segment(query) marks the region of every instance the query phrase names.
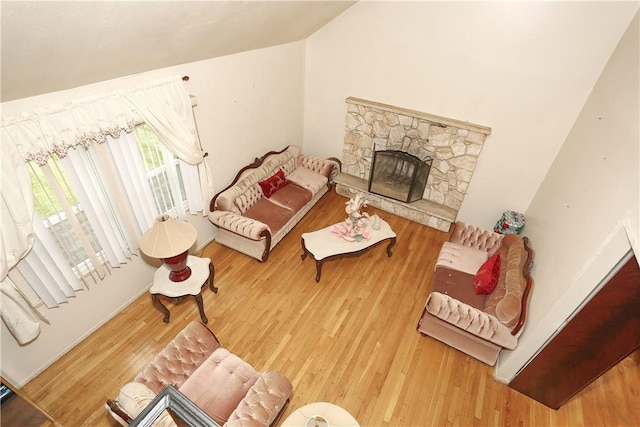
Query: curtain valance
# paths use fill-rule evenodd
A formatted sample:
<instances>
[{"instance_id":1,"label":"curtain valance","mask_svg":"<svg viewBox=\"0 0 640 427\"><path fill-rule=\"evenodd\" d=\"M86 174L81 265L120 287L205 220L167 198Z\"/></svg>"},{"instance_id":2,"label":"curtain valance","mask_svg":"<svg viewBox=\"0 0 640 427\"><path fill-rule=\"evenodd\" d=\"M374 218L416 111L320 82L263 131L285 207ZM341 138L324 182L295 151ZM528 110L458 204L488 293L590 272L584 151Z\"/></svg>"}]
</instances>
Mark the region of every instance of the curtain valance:
<instances>
[{"instance_id":1,"label":"curtain valance","mask_svg":"<svg viewBox=\"0 0 640 427\"><path fill-rule=\"evenodd\" d=\"M198 144L189 96L184 88L180 77L172 77L147 84L102 95L80 99L65 105L53 105L33 112L2 120L2 140L14 145L26 160L34 160L41 164L45 163L50 156L56 153L61 157L65 157L68 150L73 147L105 142L107 135L117 139L123 131L131 132L136 124L145 122L151 126L165 145L180 159L190 164L202 163L203 153Z\"/></svg>"}]
</instances>

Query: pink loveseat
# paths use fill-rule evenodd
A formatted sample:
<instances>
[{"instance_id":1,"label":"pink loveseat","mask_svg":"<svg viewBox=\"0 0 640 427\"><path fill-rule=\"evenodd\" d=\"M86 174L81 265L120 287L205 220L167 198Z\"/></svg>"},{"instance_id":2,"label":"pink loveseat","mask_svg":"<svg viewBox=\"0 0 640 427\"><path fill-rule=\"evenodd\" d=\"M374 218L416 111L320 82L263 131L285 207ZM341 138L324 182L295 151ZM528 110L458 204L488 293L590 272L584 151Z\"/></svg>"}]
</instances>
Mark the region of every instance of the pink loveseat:
<instances>
[{"instance_id":1,"label":"pink loveseat","mask_svg":"<svg viewBox=\"0 0 640 427\"><path fill-rule=\"evenodd\" d=\"M161 390L171 384L192 401L219 424L229 427L254 426L268 426L276 423L285 408L292 390L292 385L288 379L276 371L267 371L260 373L237 356L222 348L217 338L203 323L191 322L137 375L133 382L125 384L121 389L117 400L108 400L106 407L109 413L121 424L125 426L141 412ZM176 425L170 415L165 411L153 425L157 427L167 427Z\"/></svg>"},{"instance_id":2,"label":"pink loveseat","mask_svg":"<svg viewBox=\"0 0 640 427\"><path fill-rule=\"evenodd\" d=\"M271 151L240 170L230 185L212 198L208 218L219 229L214 239L218 243L265 262L270 252L318 201L329 189L333 179L340 172L340 162L336 159L323 159L301 153L299 147L292 145L279 152ZM278 180L277 174L282 174Z\"/></svg>"},{"instance_id":3,"label":"pink loveseat","mask_svg":"<svg viewBox=\"0 0 640 427\"><path fill-rule=\"evenodd\" d=\"M515 349L526 322L528 302L532 286L530 271L533 260L533 252L530 247L528 238L513 234L503 235L485 230L462 222L457 222L450 238L443 246L439 254L428 298L417 328L419 332L437 339L487 364L494 366L501 349ZM490 294L477 294L474 283L476 273L484 261L499 252L500 266L497 285Z\"/></svg>"}]
</instances>

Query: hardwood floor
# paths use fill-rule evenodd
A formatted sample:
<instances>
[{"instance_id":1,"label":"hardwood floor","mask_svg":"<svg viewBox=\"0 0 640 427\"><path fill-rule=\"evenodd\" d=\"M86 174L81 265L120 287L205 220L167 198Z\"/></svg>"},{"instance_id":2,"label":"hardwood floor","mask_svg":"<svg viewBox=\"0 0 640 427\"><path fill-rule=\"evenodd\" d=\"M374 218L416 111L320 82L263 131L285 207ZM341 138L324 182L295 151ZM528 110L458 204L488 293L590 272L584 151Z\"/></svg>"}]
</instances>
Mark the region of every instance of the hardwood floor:
<instances>
[{"instance_id":1,"label":"hardwood floor","mask_svg":"<svg viewBox=\"0 0 640 427\"><path fill-rule=\"evenodd\" d=\"M640 380L640 359L636 353L608 372L556 412L492 379L493 369L433 339L419 335L415 327L423 307L438 248L448 238L446 234L375 209L366 210L381 215L399 236L391 258L386 257L385 246L377 246L360 257L329 261L323 267L321 283L315 283L315 263L310 259L301 262L300 235L305 231L314 230L344 219L344 198L332 192L323 198L274 250L265 264L211 242L201 253L215 263L217 295L206 289L203 294L209 325L224 345L259 370L276 369L290 378L295 390L284 417L300 406L316 401L329 401L344 407L364 426L435 426L508 425L515 426L640 425L638 410ZM150 296L145 294L24 387L23 391L64 426L116 426L103 407L106 398L116 398L120 387L132 379L152 357L189 322L200 318L193 300L167 305L171 312L171 323L163 324L161 313L152 307Z\"/></svg>"}]
</instances>

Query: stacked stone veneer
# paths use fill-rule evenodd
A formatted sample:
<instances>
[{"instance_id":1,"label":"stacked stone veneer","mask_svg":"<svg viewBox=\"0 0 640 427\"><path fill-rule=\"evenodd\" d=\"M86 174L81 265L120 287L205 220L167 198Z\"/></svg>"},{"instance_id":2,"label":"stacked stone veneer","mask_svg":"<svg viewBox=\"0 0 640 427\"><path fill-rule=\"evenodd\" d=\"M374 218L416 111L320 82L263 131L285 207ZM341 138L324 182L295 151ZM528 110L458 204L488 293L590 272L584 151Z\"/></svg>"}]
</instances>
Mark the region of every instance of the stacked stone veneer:
<instances>
[{"instance_id":1,"label":"stacked stone veneer","mask_svg":"<svg viewBox=\"0 0 640 427\"><path fill-rule=\"evenodd\" d=\"M350 97L346 99L347 109L342 161L342 173L368 182L374 150L397 150L404 151L423 159L428 156L434 159L423 197L429 206L435 206L437 211L448 213L445 222L450 222L453 214L453 221L463 201L486 138L491 132L490 128L461 121L437 116L408 109ZM431 225L436 221L428 218L421 223ZM449 230L447 225L435 227ZM385 202L393 203L388 198ZM417 201L418 206L425 206Z\"/></svg>"}]
</instances>

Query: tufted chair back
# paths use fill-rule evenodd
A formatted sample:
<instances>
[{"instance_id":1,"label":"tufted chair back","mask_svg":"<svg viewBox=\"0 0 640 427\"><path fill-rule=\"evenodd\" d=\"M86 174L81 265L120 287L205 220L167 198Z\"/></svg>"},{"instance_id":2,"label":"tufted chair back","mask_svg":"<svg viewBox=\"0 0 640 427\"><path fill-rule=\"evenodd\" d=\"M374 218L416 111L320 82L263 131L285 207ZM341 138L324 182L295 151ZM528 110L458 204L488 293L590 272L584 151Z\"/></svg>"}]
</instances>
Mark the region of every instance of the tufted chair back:
<instances>
[{"instance_id":1,"label":"tufted chair back","mask_svg":"<svg viewBox=\"0 0 640 427\"><path fill-rule=\"evenodd\" d=\"M145 368L133 381L144 384L157 394L168 385L173 385L178 389L196 370L220 345L216 336L207 328L196 322L192 322L179 333Z\"/></svg>"},{"instance_id":2,"label":"tufted chair back","mask_svg":"<svg viewBox=\"0 0 640 427\"><path fill-rule=\"evenodd\" d=\"M134 380L121 387L117 400L107 400L106 407L109 413L123 426L128 426L166 386L171 385L218 423L226 427L275 426L287 405L293 389L291 382L281 373L271 370L259 373L249 364L236 355L221 347L217 338L204 324L193 321L186 326L143 370ZM176 423L165 410L152 425L156 426L176 427Z\"/></svg>"}]
</instances>

